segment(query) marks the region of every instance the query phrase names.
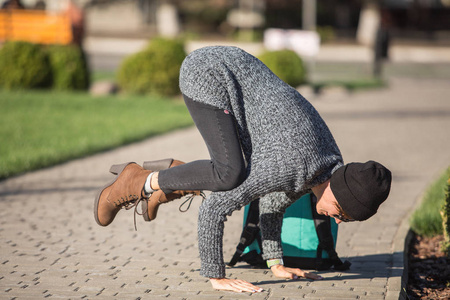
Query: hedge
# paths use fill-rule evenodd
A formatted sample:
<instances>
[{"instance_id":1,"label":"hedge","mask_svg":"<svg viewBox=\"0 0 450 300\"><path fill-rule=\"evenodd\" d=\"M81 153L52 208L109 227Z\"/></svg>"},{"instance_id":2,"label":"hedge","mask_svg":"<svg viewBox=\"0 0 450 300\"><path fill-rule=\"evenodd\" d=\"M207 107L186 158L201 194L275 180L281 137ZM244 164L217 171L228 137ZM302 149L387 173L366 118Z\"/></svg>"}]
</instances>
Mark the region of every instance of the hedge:
<instances>
[{"instance_id":1,"label":"hedge","mask_svg":"<svg viewBox=\"0 0 450 300\"><path fill-rule=\"evenodd\" d=\"M21 88L25 89L47 87L51 85L51 69L49 63L48 56L44 49L38 45L25 42L6 42L0 50L0 87L7 89L17 89Z\"/></svg>"},{"instance_id":2,"label":"hedge","mask_svg":"<svg viewBox=\"0 0 450 300\"><path fill-rule=\"evenodd\" d=\"M72 45L56 45L46 46L18 41L11 41L4 44L0 51L0 87L7 89L53 88L59 90L83 90L89 88L89 71L86 59L82 51L78 46Z\"/></svg>"},{"instance_id":3,"label":"hedge","mask_svg":"<svg viewBox=\"0 0 450 300\"><path fill-rule=\"evenodd\" d=\"M281 79L290 85L294 87L298 86L306 81L306 69L301 58L292 50L282 50L278 51L268 51L260 55L258 58Z\"/></svg>"},{"instance_id":4,"label":"hedge","mask_svg":"<svg viewBox=\"0 0 450 300\"><path fill-rule=\"evenodd\" d=\"M47 47L47 52L49 56L49 60L53 78L52 87L57 90L85 90L89 87L90 79L86 58L82 50L77 45L69 45L65 46L61 45L55 45Z\"/></svg>"},{"instance_id":5,"label":"hedge","mask_svg":"<svg viewBox=\"0 0 450 300\"><path fill-rule=\"evenodd\" d=\"M182 63L186 55L183 42L176 40L158 38L152 40L149 45L145 49L126 58L119 69L118 74L118 83L120 88L126 92L143 94L146 93L153 93L168 96L179 94L179 71Z\"/></svg>"}]
</instances>

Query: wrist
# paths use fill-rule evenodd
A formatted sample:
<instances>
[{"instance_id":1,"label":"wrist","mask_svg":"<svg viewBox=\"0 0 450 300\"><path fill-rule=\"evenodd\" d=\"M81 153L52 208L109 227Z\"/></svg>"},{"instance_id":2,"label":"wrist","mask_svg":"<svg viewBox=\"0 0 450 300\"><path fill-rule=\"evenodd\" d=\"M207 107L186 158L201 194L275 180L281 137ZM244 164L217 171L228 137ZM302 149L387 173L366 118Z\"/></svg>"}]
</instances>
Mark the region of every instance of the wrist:
<instances>
[{"instance_id":1,"label":"wrist","mask_svg":"<svg viewBox=\"0 0 450 300\"><path fill-rule=\"evenodd\" d=\"M277 259L269 259L266 261L267 263L268 268L270 268L274 266L280 265L284 265L283 259L281 258Z\"/></svg>"},{"instance_id":2,"label":"wrist","mask_svg":"<svg viewBox=\"0 0 450 300\"><path fill-rule=\"evenodd\" d=\"M213 281L220 281L225 279L227 278L210 278L208 279L212 282Z\"/></svg>"}]
</instances>

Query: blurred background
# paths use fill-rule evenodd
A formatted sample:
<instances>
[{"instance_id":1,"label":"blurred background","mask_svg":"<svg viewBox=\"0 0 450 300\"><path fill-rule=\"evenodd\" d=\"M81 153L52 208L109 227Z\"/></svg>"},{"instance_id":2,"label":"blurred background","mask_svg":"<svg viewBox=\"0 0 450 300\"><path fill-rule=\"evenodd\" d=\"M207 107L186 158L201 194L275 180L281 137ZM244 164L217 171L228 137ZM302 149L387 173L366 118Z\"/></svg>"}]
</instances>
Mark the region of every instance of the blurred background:
<instances>
[{"instance_id":1,"label":"blurred background","mask_svg":"<svg viewBox=\"0 0 450 300\"><path fill-rule=\"evenodd\" d=\"M126 233L129 223L105 240L104 232L92 229L92 192L105 183L109 164L128 160L141 161L153 157L164 158L167 152L188 162L203 154L194 131L172 135L168 140L159 140L77 162L29 176L14 176L108 150L193 125L179 92L178 81L179 68L186 55L197 48L209 45L230 45L237 46L258 57L277 75L313 102L330 126L346 159L360 161L370 158L385 162L395 173L395 189L392 194L393 199L375 223L343 227L339 253L355 257L357 288L349 293L371 297L396 293L403 257L404 219L434 174L449 166L448 134L450 78L450 0L114 0L0 0L0 201L5 204L0 231L1 251L9 258L2 264L4 292L10 298L16 293L64 296L71 293L66 287L82 282L80 292L100 295L105 289L104 274L111 272L111 249L133 244L137 235ZM169 223L151 226L159 248L148 248L153 239L143 238L145 251L134 247L132 256L138 264L129 263L129 258L113 274L123 271L121 291L138 292L141 287L130 274L150 274L141 265L149 250L159 254L171 249L191 265L198 255L189 239L191 219L173 217L178 222L173 231L181 243L158 237ZM442 230L440 193L437 200L418 213L434 218L416 222ZM165 281L166 259L151 267L158 269L156 281ZM233 254L236 245L234 237L225 250ZM98 251L108 257L91 263ZM169 282L155 294L166 295ZM81 213L74 213L74 200ZM122 252L123 257L132 257L129 252ZM277 290L292 293L283 286ZM190 282L190 276L180 275Z\"/></svg>"},{"instance_id":2,"label":"blurred background","mask_svg":"<svg viewBox=\"0 0 450 300\"><path fill-rule=\"evenodd\" d=\"M184 38L187 53L202 46L216 44L236 45L255 55L267 50L291 49L301 56L309 70L308 74L309 82L321 82L329 80L345 80L361 76L369 78L396 75L434 76L440 78L450 76L450 0L444 0L290 0L72 0L0 0L3 10L14 9L14 14L20 14L16 9L39 11L46 14L48 20L62 14L71 20L71 36L67 37L68 30L60 30L56 43L77 43L85 50L91 71L115 71L126 56L141 51L153 37ZM55 41L40 41L33 37L14 36L12 19L0 21L0 39L4 41L10 39L27 39L31 41L54 43ZM27 16L15 22L26 22Z\"/></svg>"}]
</instances>

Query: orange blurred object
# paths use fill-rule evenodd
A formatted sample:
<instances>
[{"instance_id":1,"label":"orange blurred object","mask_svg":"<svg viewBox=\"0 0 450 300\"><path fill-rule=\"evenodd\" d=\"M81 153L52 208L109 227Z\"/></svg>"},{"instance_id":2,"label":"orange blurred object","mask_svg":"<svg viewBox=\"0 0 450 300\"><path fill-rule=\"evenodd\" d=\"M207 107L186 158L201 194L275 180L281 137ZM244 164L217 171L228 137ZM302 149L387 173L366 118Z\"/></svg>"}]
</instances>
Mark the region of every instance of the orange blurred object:
<instances>
[{"instance_id":1,"label":"orange blurred object","mask_svg":"<svg viewBox=\"0 0 450 300\"><path fill-rule=\"evenodd\" d=\"M43 44L69 44L73 42L73 37L70 17L68 13L50 14L44 11L17 9L8 9L6 10L0 10L0 41L14 40L15 41L24 41Z\"/></svg>"}]
</instances>

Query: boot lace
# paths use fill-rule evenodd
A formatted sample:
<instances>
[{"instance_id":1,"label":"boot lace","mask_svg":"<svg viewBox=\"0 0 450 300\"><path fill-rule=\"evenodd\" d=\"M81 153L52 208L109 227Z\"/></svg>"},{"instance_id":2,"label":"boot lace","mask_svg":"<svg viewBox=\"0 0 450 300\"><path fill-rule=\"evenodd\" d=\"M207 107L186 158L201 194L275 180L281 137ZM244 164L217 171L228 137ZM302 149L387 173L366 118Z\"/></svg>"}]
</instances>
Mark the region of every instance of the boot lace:
<instances>
[{"instance_id":1,"label":"boot lace","mask_svg":"<svg viewBox=\"0 0 450 300\"><path fill-rule=\"evenodd\" d=\"M122 209L129 210L134 208L134 227L136 232L137 229L136 215L142 216L145 212L144 211L140 212L138 211L138 207L141 201L147 201L147 199L141 196L139 198L135 195L129 195L128 197L122 198L114 204ZM203 202L206 198L206 194L202 191L197 192L191 192L187 191L189 192L182 193L182 197L186 196L186 198L180 206L179 209L180 212L187 212L191 206L193 200L196 196L200 196ZM185 209L183 208L187 203L187 207Z\"/></svg>"},{"instance_id":2,"label":"boot lace","mask_svg":"<svg viewBox=\"0 0 450 300\"><path fill-rule=\"evenodd\" d=\"M119 207L122 209L129 210L134 208L134 223L135 231L137 231L136 215L142 215L145 213L143 212L139 212L137 208L139 203L140 203L145 200L142 196L138 197L137 195L131 195L123 197L122 197L113 203L117 206L115 207Z\"/></svg>"},{"instance_id":3,"label":"boot lace","mask_svg":"<svg viewBox=\"0 0 450 300\"><path fill-rule=\"evenodd\" d=\"M182 196L188 195L185 200L186 201L183 201L179 208L179 211L185 213L183 212L187 212L191 206L193 200L196 196L200 196L202 199L203 202L206 198L206 196L204 192L203 191L199 191L201 192L187 193ZM186 209L182 209L184 208L182 207L186 205L187 203L187 205Z\"/></svg>"}]
</instances>

